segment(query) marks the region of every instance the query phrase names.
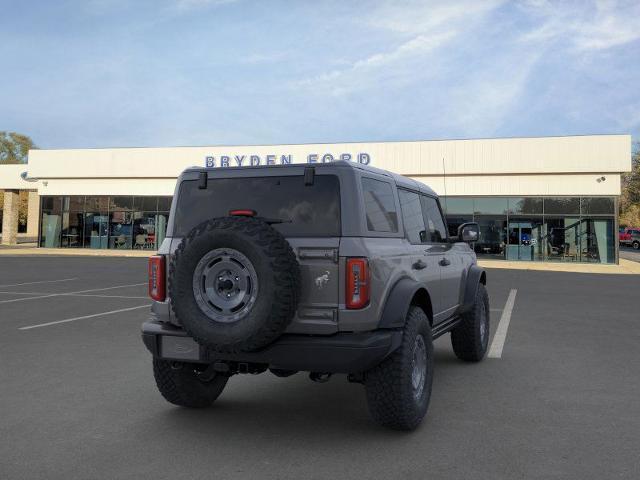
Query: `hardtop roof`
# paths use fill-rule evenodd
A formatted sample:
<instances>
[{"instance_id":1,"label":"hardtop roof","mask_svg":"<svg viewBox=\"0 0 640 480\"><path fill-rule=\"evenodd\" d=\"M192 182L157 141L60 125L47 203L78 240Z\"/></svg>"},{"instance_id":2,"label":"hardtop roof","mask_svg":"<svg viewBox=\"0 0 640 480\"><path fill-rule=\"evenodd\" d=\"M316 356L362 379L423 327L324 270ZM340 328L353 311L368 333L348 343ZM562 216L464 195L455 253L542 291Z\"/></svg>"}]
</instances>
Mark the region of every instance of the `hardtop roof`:
<instances>
[{"instance_id":1,"label":"hardtop roof","mask_svg":"<svg viewBox=\"0 0 640 480\"><path fill-rule=\"evenodd\" d=\"M430 187L423 183L416 180L390 171L367 165L345 160L338 160L333 162L312 164L301 164L301 163L285 165L268 165L246 166L236 166L222 167L226 171L242 171L270 169L284 169L312 167L320 171L326 168L334 167L355 169L379 175L390 177L398 186L421 191L433 196L438 196ZM185 172L218 171L222 168L193 166L186 169Z\"/></svg>"}]
</instances>

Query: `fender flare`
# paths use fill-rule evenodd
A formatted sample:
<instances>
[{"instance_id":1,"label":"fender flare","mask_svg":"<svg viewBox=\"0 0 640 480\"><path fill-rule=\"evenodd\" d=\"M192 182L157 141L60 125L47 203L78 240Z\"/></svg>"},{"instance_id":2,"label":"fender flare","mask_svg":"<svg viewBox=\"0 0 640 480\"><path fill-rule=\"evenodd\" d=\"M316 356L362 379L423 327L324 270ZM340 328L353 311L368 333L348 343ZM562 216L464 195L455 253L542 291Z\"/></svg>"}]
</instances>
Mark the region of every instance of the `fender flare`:
<instances>
[{"instance_id":1,"label":"fender flare","mask_svg":"<svg viewBox=\"0 0 640 480\"><path fill-rule=\"evenodd\" d=\"M471 310L474 304L477 290L479 283L486 285L486 273L484 269L475 264L469 268L466 277L466 283L464 287L463 298L461 304L460 313L465 313Z\"/></svg>"},{"instance_id":2,"label":"fender flare","mask_svg":"<svg viewBox=\"0 0 640 480\"><path fill-rule=\"evenodd\" d=\"M386 301L378 327L381 328L401 328L404 326L411 302L415 295L420 290L424 290L427 295L429 295L427 288L422 284L412 279L406 277L399 280L391 289L386 299ZM429 316L432 312L424 312Z\"/></svg>"}]
</instances>

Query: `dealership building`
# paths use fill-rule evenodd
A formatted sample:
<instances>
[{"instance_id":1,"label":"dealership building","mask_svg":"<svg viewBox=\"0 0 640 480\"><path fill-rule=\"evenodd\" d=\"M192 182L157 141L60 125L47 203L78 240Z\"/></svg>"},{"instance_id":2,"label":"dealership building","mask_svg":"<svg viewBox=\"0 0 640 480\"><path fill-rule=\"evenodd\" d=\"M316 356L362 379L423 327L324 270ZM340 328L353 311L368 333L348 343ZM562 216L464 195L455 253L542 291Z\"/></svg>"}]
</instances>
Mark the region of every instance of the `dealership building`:
<instances>
[{"instance_id":1,"label":"dealership building","mask_svg":"<svg viewBox=\"0 0 640 480\"><path fill-rule=\"evenodd\" d=\"M462 222L475 221L480 224L481 238L474 246L479 257L529 261L618 263L617 223L618 199L621 189L621 174L631 170L631 137L627 135L589 135L583 136L390 142L239 146L30 150L27 165L0 165L0 190L4 191L2 214L2 243L11 245L22 235L32 237L40 247L106 249L156 249L164 237L177 176L187 167L198 166L219 169L257 165L315 164L343 160L369 165L411 177L428 185L438 193L452 233ZM18 220L20 198L28 202L26 222Z\"/></svg>"}]
</instances>

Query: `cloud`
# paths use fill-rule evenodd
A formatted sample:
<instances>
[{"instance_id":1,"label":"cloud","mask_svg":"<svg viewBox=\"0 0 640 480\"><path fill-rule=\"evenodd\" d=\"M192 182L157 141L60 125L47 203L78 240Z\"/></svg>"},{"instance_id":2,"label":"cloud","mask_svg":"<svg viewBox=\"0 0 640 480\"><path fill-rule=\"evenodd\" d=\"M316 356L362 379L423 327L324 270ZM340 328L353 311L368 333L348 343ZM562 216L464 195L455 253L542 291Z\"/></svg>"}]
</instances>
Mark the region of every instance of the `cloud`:
<instances>
[{"instance_id":1,"label":"cloud","mask_svg":"<svg viewBox=\"0 0 640 480\"><path fill-rule=\"evenodd\" d=\"M638 28L638 18L640 18L640 2L635 1L627 2L623 5L615 1L597 1L592 8L581 3L537 1L522 1L521 5L526 14L541 22L539 26L533 30L522 35L521 40L527 42L536 42L543 43L560 42L572 46L577 52L600 51L628 44L640 39L640 28Z\"/></svg>"},{"instance_id":2,"label":"cloud","mask_svg":"<svg viewBox=\"0 0 640 480\"><path fill-rule=\"evenodd\" d=\"M296 87L308 88L337 96L363 90L375 86L406 83L407 78L421 76L424 72L424 66L431 57L452 41L465 34L470 25L481 21L484 15L502 4L501 0L481 2L467 0L454 3L439 1L426 3L421 1L397 2L384 2L368 14L364 22L373 30L373 38L382 34L382 43L386 46L365 57L348 62L343 67L322 73L295 83ZM345 63L342 58L340 63Z\"/></svg>"}]
</instances>

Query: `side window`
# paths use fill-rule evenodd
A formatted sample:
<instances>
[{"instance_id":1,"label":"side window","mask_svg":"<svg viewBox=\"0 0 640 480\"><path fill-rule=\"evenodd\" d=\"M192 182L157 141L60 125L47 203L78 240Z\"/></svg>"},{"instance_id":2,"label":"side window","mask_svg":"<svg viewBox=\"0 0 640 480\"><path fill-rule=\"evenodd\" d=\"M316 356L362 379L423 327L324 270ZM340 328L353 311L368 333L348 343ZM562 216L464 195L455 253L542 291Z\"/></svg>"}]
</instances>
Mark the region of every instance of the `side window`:
<instances>
[{"instance_id":1,"label":"side window","mask_svg":"<svg viewBox=\"0 0 640 480\"><path fill-rule=\"evenodd\" d=\"M425 243L427 239L424 219L421 206L420 195L403 189L398 190L399 195L402 215L405 232L410 243L415 244Z\"/></svg>"},{"instance_id":2,"label":"side window","mask_svg":"<svg viewBox=\"0 0 640 480\"><path fill-rule=\"evenodd\" d=\"M425 224L427 228L427 241L434 243L444 243L447 239L446 227L438 204L434 198L422 195L421 198Z\"/></svg>"},{"instance_id":3,"label":"side window","mask_svg":"<svg viewBox=\"0 0 640 480\"><path fill-rule=\"evenodd\" d=\"M363 193L366 212L367 227L369 231L382 232L397 232L398 228L397 213L391 184L386 182L368 178L362 178Z\"/></svg>"}]
</instances>

